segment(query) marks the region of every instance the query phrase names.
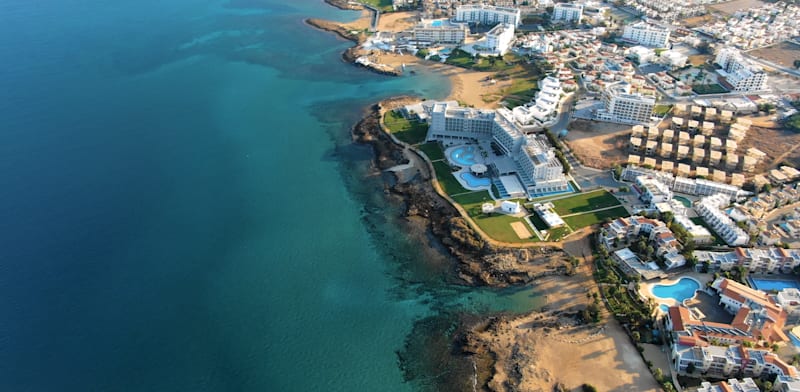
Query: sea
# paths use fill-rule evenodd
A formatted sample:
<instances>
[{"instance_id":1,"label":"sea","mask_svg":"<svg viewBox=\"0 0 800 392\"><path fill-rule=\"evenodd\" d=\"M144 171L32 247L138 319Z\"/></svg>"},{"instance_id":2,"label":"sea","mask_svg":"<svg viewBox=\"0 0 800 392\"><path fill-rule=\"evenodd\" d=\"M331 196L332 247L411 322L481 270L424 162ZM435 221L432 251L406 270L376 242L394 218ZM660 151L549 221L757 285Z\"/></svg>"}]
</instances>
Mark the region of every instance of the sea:
<instances>
[{"instance_id":1,"label":"sea","mask_svg":"<svg viewBox=\"0 0 800 392\"><path fill-rule=\"evenodd\" d=\"M455 331L464 317L480 318L498 312L525 312L539 305L533 288L494 289L468 287L453 279L453 262L400 217L403 208L384 194L384 178L370 167L371 149L351 142L350 131L368 105L391 96L409 94L432 99L446 98L451 87L446 77L422 69L402 77L379 76L343 62L340 55L351 43L304 24L308 17L350 22L360 13L335 9L319 0L142 0L136 1L68 0L55 1L1 0L0 9L0 391L373 391L470 390L472 366L449 349Z\"/></svg>"}]
</instances>

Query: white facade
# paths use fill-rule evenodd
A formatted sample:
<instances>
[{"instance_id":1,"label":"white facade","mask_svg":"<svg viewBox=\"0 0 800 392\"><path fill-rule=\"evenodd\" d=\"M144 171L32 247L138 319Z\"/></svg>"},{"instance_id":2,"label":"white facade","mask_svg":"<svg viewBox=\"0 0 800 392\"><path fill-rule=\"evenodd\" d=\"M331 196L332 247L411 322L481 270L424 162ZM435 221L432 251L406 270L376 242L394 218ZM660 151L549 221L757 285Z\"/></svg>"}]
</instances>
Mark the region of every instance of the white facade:
<instances>
[{"instance_id":1,"label":"white facade","mask_svg":"<svg viewBox=\"0 0 800 392\"><path fill-rule=\"evenodd\" d=\"M669 29L644 22L640 22L625 26L622 38L646 46L663 48L668 46L668 42L670 34Z\"/></svg>"},{"instance_id":2,"label":"white facade","mask_svg":"<svg viewBox=\"0 0 800 392\"><path fill-rule=\"evenodd\" d=\"M738 50L734 48L722 48L716 56L715 62L723 68L717 71L731 87L735 91L760 91L768 89L767 84L767 74L761 67L744 58Z\"/></svg>"},{"instance_id":3,"label":"white facade","mask_svg":"<svg viewBox=\"0 0 800 392\"><path fill-rule=\"evenodd\" d=\"M552 15L552 21L563 21L579 23L581 19L583 14L583 5L574 3L556 3L554 7Z\"/></svg>"},{"instance_id":4,"label":"white facade","mask_svg":"<svg viewBox=\"0 0 800 392\"><path fill-rule=\"evenodd\" d=\"M728 205L730 201L726 195L722 194L717 194L713 196L704 197L697 205L696 210L706 223L729 245L734 246L738 246L747 244L750 238L748 234L741 229L737 225L722 209Z\"/></svg>"},{"instance_id":5,"label":"white facade","mask_svg":"<svg viewBox=\"0 0 800 392\"><path fill-rule=\"evenodd\" d=\"M516 174L526 193L531 197L552 192L561 192L569 190L569 183L563 172L563 167L545 136L539 135L525 135L511 110L504 108L493 110L480 110L461 107L452 102L436 102L430 106L430 124L426 140L447 142L472 141L493 141L502 151L507 163L493 168L500 176Z\"/></svg>"},{"instance_id":6,"label":"white facade","mask_svg":"<svg viewBox=\"0 0 800 392\"><path fill-rule=\"evenodd\" d=\"M631 88L630 84L623 82L619 82L608 86L603 94L604 110L597 113L597 118L601 120L622 122L627 123L649 123L655 104L655 98L638 94L630 94Z\"/></svg>"},{"instance_id":7,"label":"white facade","mask_svg":"<svg viewBox=\"0 0 800 392\"><path fill-rule=\"evenodd\" d=\"M504 200L501 204L501 211L507 214L517 214L521 212L521 206L519 202L505 201Z\"/></svg>"},{"instance_id":8,"label":"white facade","mask_svg":"<svg viewBox=\"0 0 800 392\"><path fill-rule=\"evenodd\" d=\"M467 25L462 23L453 23L446 19L438 19L434 20L424 20L415 26L412 30L414 42L431 44L442 43L458 44L463 43L468 33L469 29Z\"/></svg>"},{"instance_id":9,"label":"white facade","mask_svg":"<svg viewBox=\"0 0 800 392\"><path fill-rule=\"evenodd\" d=\"M515 38L515 30L513 24L501 23L487 32L485 37L486 41L486 48L492 55L503 55L508 52Z\"/></svg>"},{"instance_id":10,"label":"white facade","mask_svg":"<svg viewBox=\"0 0 800 392\"><path fill-rule=\"evenodd\" d=\"M521 22L521 12L519 8L505 7L499 7L482 4L476 4L474 5L462 5L457 8L455 20L459 22L476 23L487 25L492 25L498 23L507 23L518 27Z\"/></svg>"}]
</instances>

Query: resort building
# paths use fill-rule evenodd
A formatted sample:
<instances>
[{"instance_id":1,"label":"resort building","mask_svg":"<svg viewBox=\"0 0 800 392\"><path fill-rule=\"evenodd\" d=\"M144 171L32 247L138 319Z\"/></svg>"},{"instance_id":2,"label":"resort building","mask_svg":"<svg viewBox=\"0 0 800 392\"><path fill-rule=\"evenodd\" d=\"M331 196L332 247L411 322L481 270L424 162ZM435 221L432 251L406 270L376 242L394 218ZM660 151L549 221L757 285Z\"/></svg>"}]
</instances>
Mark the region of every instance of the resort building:
<instances>
[{"instance_id":1,"label":"resort building","mask_svg":"<svg viewBox=\"0 0 800 392\"><path fill-rule=\"evenodd\" d=\"M487 32L485 36L485 51L481 51L480 54L498 55L502 56L508 52L515 38L515 29L513 24L504 23L500 23Z\"/></svg>"},{"instance_id":2,"label":"resort building","mask_svg":"<svg viewBox=\"0 0 800 392\"><path fill-rule=\"evenodd\" d=\"M701 201L697 203L695 209L705 222L730 246L738 246L747 244L750 238L748 234L737 225L723 210L730 202L729 198L723 194L719 193L715 195L704 197Z\"/></svg>"},{"instance_id":3,"label":"resort building","mask_svg":"<svg viewBox=\"0 0 800 392\"><path fill-rule=\"evenodd\" d=\"M693 255L699 263L708 262L710 270L716 270L729 271L736 267L741 266L750 272L765 273L790 273L796 267L800 265L800 250L796 249L784 249L779 247L759 248L745 248L737 247L731 251L723 252L699 251L694 251ZM791 297L788 293L786 299Z\"/></svg>"},{"instance_id":4,"label":"resort building","mask_svg":"<svg viewBox=\"0 0 800 392\"><path fill-rule=\"evenodd\" d=\"M554 211L554 205L551 203L537 203L533 205L535 213L545 222L548 228L553 228L560 227L565 225L565 223L561 217Z\"/></svg>"},{"instance_id":5,"label":"resort building","mask_svg":"<svg viewBox=\"0 0 800 392\"><path fill-rule=\"evenodd\" d=\"M599 241L607 250L615 249L621 244L626 244L639 237L645 237L655 250L655 255L663 258L667 269L676 268L684 265L686 261L684 256L680 254L681 246L670 229L662 221L643 217L638 215L625 218L619 218L603 226L599 235Z\"/></svg>"},{"instance_id":6,"label":"resort building","mask_svg":"<svg viewBox=\"0 0 800 392\"><path fill-rule=\"evenodd\" d=\"M551 120L556 116L561 96L564 92L561 86L561 82L555 77L549 76L539 81L540 90L536 94L535 101L531 104L515 107L512 111L516 120L522 124L529 124L535 121L540 125Z\"/></svg>"},{"instance_id":7,"label":"resort building","mask_svg":"<svg viewBox=\"0 0 800 392\"><path fill-rule=\"evenodd\" d=\"M625 26L622 38L628 41L640 44L645 46L662 48L667 47L670 34L670 30L666 28L645 22L639 22Z\"/></svg>"},{"instance_id":8,"label":"resort building","mask_svg":"<svg viewBox=\"0 0 800 392\"><path fill-rule=\"evenodd\" d=\"M569 191L570 187L561 163L555 155L554 149L543 135L525 134L522 129L523 125L516 120L514 112L505 108L493 110L479 110L461 107L451 102L438 102L430 106L430 124L426 140L431 141L440 141L447 144L469 142L492 143L503 154L492 159L488 164L490 173L494 176L515 176L529 197L533 197L549 193Z\"/></svg>"},{"instance_id":9,"label":"resort building","mask_svg":"<svg viewBox=\"0 0 800 392\"><path fill-rule=\"evenodd\" d=\"M686 374L691 366L697 371L712 377L727 377L734 374L740 374L756 377L767 374L791 376L797 376L796 369L782 361L774 354L767 351L746 349L741 345L771 344L790 340L783 331L787 314L775 301L764 292L752 289L729 279L721 278L712 283L712 288L717 291L720 297L720 305L735 316L730 323L722 323L705 321L703 314L683 306L674 306L669 308L665 320L665 327L674 333L675 341L672 352L673 363L676 371Z\"/></svg>"},{"instance_id":10,"label":"resort building","mask_svg":"<svg viewBox=\"0 0 800 392\"><path fill-rule=\"evenodd\" d=\"M739 345L727 346L720 346L710 345L706 342L689 336L678 336L672 349L673 366L675 371L683 374L687 373L691 363L695 373L703 374L708 377L719 378L742 375L752 377L757 377L771 375L777 375L779 379L783 377L791 378L798 377L796 368L781 360L777 355L765 350L745 348Z\"/></svg>"},{"instance_id":11,"label":"resort building","mask_svg":"<svg viewBox=\"0 0 800 392\"><path fill-rule=\"evenodd\" d=\"M469 32L469 27L464 23L454 23L446 19L436 19L434 20L423 20L412 28L413 39L416 44L420 46L430 46L438 44L462 44Z\"/></svg>"},{"instance_id":12,"label":"resort building","mask_svg":"<svg viewBox=\"0 0 800 392\"><path fill-rule=\"evenodd\" d=\"M637 187L641 193L640 199L646 203L652 208L658 203L667 202L672 199L672 193L667 185L652 177L646 176L639 176L636 180Z\"/></svg>"},{"instance_id":13,"label":"resort building","mask_svg":"<svg viewBox=\"0 0 800 392\"><path fill-rule=\"evenodd\" d=\"M493 25L499 23L506 23L511 24L517 28L520 24L522 19L520 9L509 7L500 7L483 4L459 5L456 11L455 21L477 24L488 25Z\"/></svg>"},{"instance_id":14,"label":"resort building","mask_svg":"<svg viewBox=\"0 0 800 392\"><path fill-rule=\"evenodd\" d=\"M692 241L696 244L710 244L713 240L713 236L708 229L691 221L687 216L680 214L675 214L673 222L684 229L689 235Z\"/></svg>"},{"instance_id":15,"label":"resort building","mask_svg":"<svg viewBox=\"0 0 800 392\"><path fill-rule=\"evenodd\" d=\"M742 92L767 90L767 73L759 66L742 56L738 49L728 47L720 50L716 57L715 62L723 68L717 71L722 78L722 83L733 90Z\"/></svg>"},{"instance_id":16,"label":"resort building","mask_svg":"<svg viewBox=\"0 0 800 392\"><path fill-rule=\"evenodd\" d=\"M554 21L563 21L570 22L579 23L582 17L583 13L583 5L575 3L556 3L553 8L552 19Z\"/></svg>"},{"instance_id":17,"label":"resort building","mask_svg":"<svg viewBox=\"0 0 800 392\"><path fill-rule=\"evenodd\" d=\"M655 104L655 98L637 93L635 94L631 93L631 85L625 82L618 82L607 86L603 93L603 99L604 109L599 109L595 117L599 120L635 124L650 123L653 110Z\"/></svg>"},{"instance_id":18,"label":"resort building","mask_svg":"<svg viewBox=\"0 0 800 392\"><path fill-rule=\"evenodd\" d=\"M775 295L775 300L787 314L787 323L796 324L800 319L800 291L796 288L784 288Z\"/></svg>"},{"instance_id":19,"label":"resort building","mask_svg":"<svg viewBox=\"0 0 800 392\"><path fill-rule=\"evenodd\" d=\"M752 378L744 378L740 381L736 379L730 379L727 381L722 381L717 384L713 384L707 381L703 381L700 387L696 388L696 392L760 392L761 390Z\"/></svg>"}]
</instances>

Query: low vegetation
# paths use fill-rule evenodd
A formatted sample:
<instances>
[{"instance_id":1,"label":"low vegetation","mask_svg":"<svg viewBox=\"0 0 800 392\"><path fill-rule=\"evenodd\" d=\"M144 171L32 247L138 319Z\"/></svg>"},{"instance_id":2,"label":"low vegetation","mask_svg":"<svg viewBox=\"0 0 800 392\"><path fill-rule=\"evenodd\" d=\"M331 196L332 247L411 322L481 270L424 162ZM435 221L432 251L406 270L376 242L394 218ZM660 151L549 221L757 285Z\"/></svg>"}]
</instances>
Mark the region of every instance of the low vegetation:
<instances>
[{"instance_id":1,"label":"low vegetation","mask_svg":"<svg viewBox=\"0 0 800 392\"><path fill-rule=\"evenodd\" d=\"M616 206L621 206L620 202L610 193L604 190L595 191L578 194L577 195L552 201L555 212L562 216L572 214L592 211L598 209Z\"/></svg>"},{"instance_id":2,"label":"low vegetation","mask_svg":"<svg viewBox=\"0 0 800 392\"><path fill-rule=\"evenodd\" d=\"M431 161L435 161L444 159L444 152L441 146L436 142L429 142L417 146L417 148L423 152Z\"/></svg>"},{"instance_id":3,"label":"low vegetation","mask_svg":"<svg viewBox=\"0 0 800 392\"><path fill-rule=\"evenodd\" d=\"M718 84L696 84L692 85L692 89L695 93L700 94L714 94L725 93L729 91Z\"/></svg>"},{"instance_id":4,"label":"low vegetation","mask_svg":"<svg viewBox=\"0 0 800 392\"><path fill-rule=\"evenodd\" d=\"M359 0L359 2L372 6L379 9L383 12L389 12L393 11L393 4L392 0Z\"/></svg>"},{"instance_id":5,"label":"low vegetation","mask_svg":"<svg viewBox=\"0 0 800 392\"><path fill-rule=\"evenodd\" d=\"M467 189L463 188L453 175L452 168L445 161L435 161L433 164L438 182L442 187L445 192L449 195L453 195L470 192Z\"/></svg>"},{"instance_id":6,"label":"low vegetation","mask_svg":"<svg viewBox=\"0 0 800 392\"><path fill-rule=\"evenodd\" d=\"M410 144L417 144L423 142L427 134L428 125L425 123L404 118L401 114L394 111L388 111L384 117L384 123L389 132L394 135L397 139Z\"/></svg>"},{"instance_id":7,"label":"low vegetation","mask_svg":"<svg viewBox=\"0 0 800 392\"><path fill-rule=\"evenodd\" d=\"M606 210L590 212L563 218L566 223L575 230L601 223L609 219L615 219L621 217L628 216L629 214L623 206L618 207Z\"/></svg>"}]
</instances>

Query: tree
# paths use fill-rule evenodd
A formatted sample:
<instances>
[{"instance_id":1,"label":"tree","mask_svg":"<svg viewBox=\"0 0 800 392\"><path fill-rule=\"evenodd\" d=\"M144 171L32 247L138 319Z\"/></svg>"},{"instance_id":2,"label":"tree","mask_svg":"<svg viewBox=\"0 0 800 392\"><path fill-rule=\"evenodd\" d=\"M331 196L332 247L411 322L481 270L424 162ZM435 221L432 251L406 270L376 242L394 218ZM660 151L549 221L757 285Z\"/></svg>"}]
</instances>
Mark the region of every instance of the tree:
<instances>
[{"instance_id":1,"label":"tree","mask_svg":"<svg viewBox=\"0 0 800 392\"><path fill-rule=\"evenodd\" d=\"M639 332L638 331L634 331L632 334L632 338L633 338L635 342L640 342L641 340L641 336Z\"/></svg>"},{"instance_id":2,"label":"tree","mask_svg":"<svg viewBox=\"0 0 800 392\"><path fill-rule=\"evenodd\" d=\"M657 381L661 382L662 378L663 378L663 373L661 369L659 368L655 368L653 372L653 374Z\"/></svg>"},{"instance_id":3,"label":"tree","mask_svg":"<svg viewBox=\"0 0 800 392\"><path fill-rule=\"evenodd\" d=\"M596 387L595 387L590 384L586 384L586 383L582 385L582 391L585 392L597 392L597 391Z\"/></svg>"}]
</instances>

